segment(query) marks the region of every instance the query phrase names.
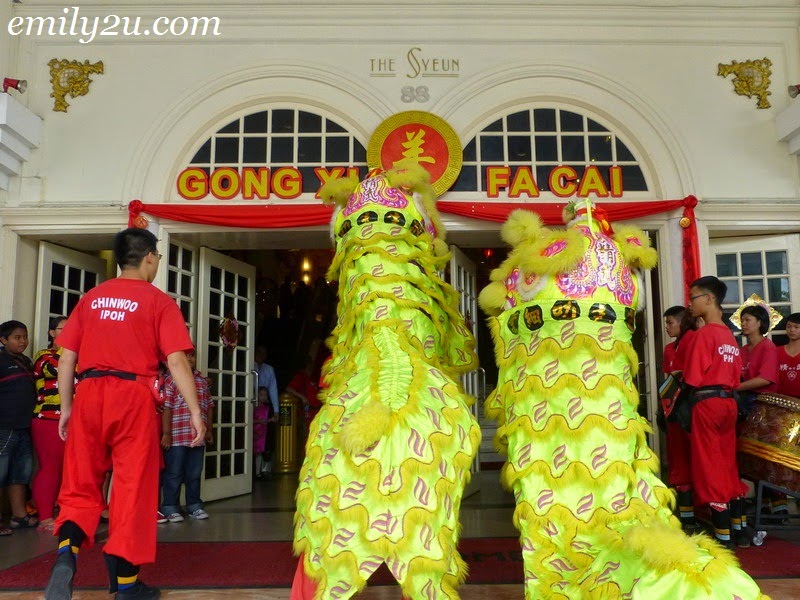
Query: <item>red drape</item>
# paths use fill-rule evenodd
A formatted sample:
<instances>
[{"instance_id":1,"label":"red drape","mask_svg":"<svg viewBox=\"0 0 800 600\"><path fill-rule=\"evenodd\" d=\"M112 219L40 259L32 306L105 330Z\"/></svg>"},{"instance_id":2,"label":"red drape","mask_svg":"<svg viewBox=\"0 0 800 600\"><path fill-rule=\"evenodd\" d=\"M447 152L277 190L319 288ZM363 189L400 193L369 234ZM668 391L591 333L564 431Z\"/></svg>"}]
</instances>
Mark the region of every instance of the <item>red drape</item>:
<instances>
[{"instance_id":1,"label":"red drape","mask_svg":"<svg viewBox=\"0 0 800 600\"><path fill-rule=\"evenodd\" d=\"M332 214L332 208L321 204L257 204L247 205L145 204L137 199L129 203L129 226L141 225L137 220L143 213L164 219L210 225L250 228L285 228L329 224ZM597 202L596 205L605 210L610 221L624 221L683 208L682 231L682 245L684 269L684 300L688 303L688 285L700 276L698 240L693 208L697 205L697 199L692 195L680 200L625 202ZM539 214L545 224L553 225L562 223L561 215L566 203L464 202L440 201L436 205L440 212L495 222L504 222L514 209L530 210Z\"/></svg>"}]
</instances>

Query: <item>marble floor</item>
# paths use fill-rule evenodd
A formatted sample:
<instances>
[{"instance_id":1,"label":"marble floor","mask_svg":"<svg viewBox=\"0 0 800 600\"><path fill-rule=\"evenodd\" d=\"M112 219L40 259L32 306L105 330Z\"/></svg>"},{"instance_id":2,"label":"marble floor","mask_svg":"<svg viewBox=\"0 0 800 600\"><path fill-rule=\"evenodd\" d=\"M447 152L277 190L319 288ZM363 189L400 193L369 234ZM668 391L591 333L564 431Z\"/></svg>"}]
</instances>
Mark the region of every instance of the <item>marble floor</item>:
<instances>
[{"instance_id":1,"label":"marble floor","mask_svg":"<svg viewBox=\"0 0 800 600\"><path fill-rule=\"evenodd\" d=\"M207 521L186 521L182 523L159 525L158 533L160 542L228 541L284 541L292 538L293 501L296 482L295 475L276 475L272 481L256 481L252 494L210 503L205 507L211 516ZM512 524L513 498L499 486L497 471L485 471L478 476L479 490L464 500L461 512L464 537L515 537L517 533ZM23 530L0 540L0 570L54 550L56 541L52 536L35 530ZM171 600L257 599L266 600L284 600L289 598L289 588L207 590L165 589L161 597ZM522 599L523 591L521 585L466 585L461 588L461 599L466 600L486 599L499 600ZM800 600L800 578L792 579L763 579L757 580L763 591L775 600ZM357 597L362 600L400 600L401 596L397 586L376 586L366 590ZM0 600L37 600L43 597L42 592L6 591L0 579ZM74 600L107 600L111 597L103 590L76 590ZM800 541L800 531L770 532L770 535ZM769 538L764 547L751 551L769 552Z\"/></svg>"}]
</instances>

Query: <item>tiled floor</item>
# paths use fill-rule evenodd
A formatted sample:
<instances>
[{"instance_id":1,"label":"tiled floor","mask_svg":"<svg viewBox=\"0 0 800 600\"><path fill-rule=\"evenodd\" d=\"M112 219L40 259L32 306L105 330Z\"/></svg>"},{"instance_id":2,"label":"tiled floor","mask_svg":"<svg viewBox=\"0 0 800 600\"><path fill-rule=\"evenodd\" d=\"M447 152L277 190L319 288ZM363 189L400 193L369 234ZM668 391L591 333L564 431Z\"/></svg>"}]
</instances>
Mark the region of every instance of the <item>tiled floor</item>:
<instances>
[{"instance_id":1,"label":"tiled floor","mask_svg":"<svg viewBox=\"0 0 800 600\"><path fill-rule=\"evenodd\" d=\"M212 517L206 521L187 521L177 524L159 525L159 542L224 541L273 541L290 540L292 536L293 501L296 484L295 475L281 475L268 482L257 482L252 494L208 504L206 508ZM461 512L464 537L516 537L517 533L512 524L513 498L499 486L497 470L480 473L480 491L464 500ZM55 540L52 536L33 530L24 530L6 538L0 538L0 570L55 549ZM169 600L229 600L284 600L289 598L289 588L261 588L252 590L232 589L208 590L164 590L163 597ZM524 596L521 585L466 585L461 588L462 600L476 600L490 598L494 600L518 600ZM759 579L761 589L775 600L800 600L800 578L794 579ZM401 596L396 586L381 586L368 589L357 597L363 600L400 600ZM30 600L43 598L42 592L3 592L0 580L0 600ZM103 590L79 591L74 594L74 600L109 600L110 596ZM800 539L800 531L769 534ZM769 552L769 541L766 545L752 551Z\"/></svg>"}]
</instances>

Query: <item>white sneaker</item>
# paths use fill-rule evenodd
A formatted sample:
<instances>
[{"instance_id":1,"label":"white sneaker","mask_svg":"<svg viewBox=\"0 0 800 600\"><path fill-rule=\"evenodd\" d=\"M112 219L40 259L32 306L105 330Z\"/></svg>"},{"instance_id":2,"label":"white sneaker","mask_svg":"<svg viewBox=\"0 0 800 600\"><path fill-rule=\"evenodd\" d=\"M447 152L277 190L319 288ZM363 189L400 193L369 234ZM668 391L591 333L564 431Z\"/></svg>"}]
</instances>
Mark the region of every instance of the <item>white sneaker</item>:
<instances>
[{"instance_id":1,"label":"white sneaker","mask_svg":"<svg viewBox=\"0 0 800 600\"><path fill-rule=\"evenodd\" d=\"M168 519L166 515L159 511L157 511L157 518L156 520L157 524L163 524L168 522Z\"/></svg>"},{"instance_id":2,"label":"white sneaker","mask_svg":"<svg viewBox=\"0 0 800 600\"><path fill-rule=\"evenodd\" d=\"M208 514L202 508L198 508L190 513L190 517L197 520L202 520L210 518Z\"/></svg>"},{"instance_id":3,"label":"white sneaker","mask_svg":"<svg viewBox=\"0 0 800 600\"><path fill-rule=\"evenodd\" d=\"M172 513L168 515L167 516L167 520L171 523L176 523L184 521L184 517L179 513L175 512L177 513Z\"/></svg>"}]
</instances>

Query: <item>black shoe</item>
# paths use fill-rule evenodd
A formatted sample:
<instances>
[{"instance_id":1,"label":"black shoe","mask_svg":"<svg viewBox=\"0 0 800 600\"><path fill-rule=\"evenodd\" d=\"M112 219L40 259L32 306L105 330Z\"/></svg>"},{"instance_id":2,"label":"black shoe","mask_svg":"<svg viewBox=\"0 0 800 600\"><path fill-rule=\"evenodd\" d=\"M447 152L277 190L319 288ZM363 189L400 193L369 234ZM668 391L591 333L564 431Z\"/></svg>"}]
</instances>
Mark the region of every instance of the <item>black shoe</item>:
<instances>
[{"instance_id":1,"label":"black shoe","mask_svg":"<svg viewBox=\"0 0 800 600\"><path fill-rule=\"evenodd\" d=\"M76 569L76 562L71 550L59 554L56 559L44 595L45 600L71 600L73 588L73 580Z\"/></svg>"},{"instance_id":2,"label":"black shoe","mask_svg":"<svg viewBox=\"0 0 800 600\"><path fill-rule=\"evenodd\" d=\"M137 581L135 585L124 590L117 591L115 597L116 600L155 600L160 598L160 589L158 588L148 586L141 581Z\"/></svg>"},{"instance_id":3,"label":"black shoe","mask_svg":"<svg viewBox=\"0 0 800 600\"><path fill-rule=\"evenodd\" d=\"M733 531L735 544L739 548L748 548L751 546L752 534L748 533L746 529L738 530Z\"/></svg>"}]
</instances>

